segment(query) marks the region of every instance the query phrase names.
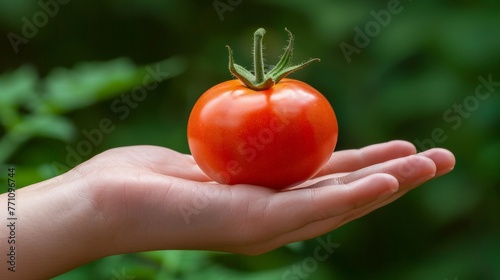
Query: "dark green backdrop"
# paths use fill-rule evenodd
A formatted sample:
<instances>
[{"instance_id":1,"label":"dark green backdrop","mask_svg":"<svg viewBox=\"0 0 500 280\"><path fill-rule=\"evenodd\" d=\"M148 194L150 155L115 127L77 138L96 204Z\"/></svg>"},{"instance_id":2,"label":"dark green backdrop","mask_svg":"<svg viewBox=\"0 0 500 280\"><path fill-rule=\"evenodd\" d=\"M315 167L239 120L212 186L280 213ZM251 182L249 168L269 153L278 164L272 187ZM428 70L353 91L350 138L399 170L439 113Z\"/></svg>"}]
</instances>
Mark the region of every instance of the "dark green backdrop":
<instances>
[{"instance_id":1,"label":"dark green backdrop","mask_svg":"<svg viewBox=\"0 0 500 280\"><path fill-rule=\"evenodd\" d=\"M269 64L275 64L287 40L286 27L294 33L296 40L294 58L299 62L315 56L322 60L293 75L318 89L329 99L337 114L340 129L338 149L356 148L393 139L403 139L415 143L420 150L438 146L450 149L457 157L457 166L451 174L426 184L390 205L324 236L341 245L325 261L310 261L320 240L311 240L290 245L258 257L250 257L209 252L163 251L108 257L67 273L56 279L428 279L500 279L500 225L498 216L500 193L500 8L497 1L398 1L258 0L175 1L135 0L65 0L19 1L0 0L0 158L2 178L6 177L8 164L16 165L18 185L23 186L51 177L104 150L118 146L141 144L160 145L187 153L186 124L190 110L199 95L212 85L231 78L227 68L227 44L232 45L237 63L251 67L252 34L259 27L266 28L266 57ZM86 135L98 128L102 119L108 119L115 129L89 145ZM146 91L139 91L148 73L159 82ZM307 275L287 274L295 266L306 267Z\"/></svg>"}]
</instances>

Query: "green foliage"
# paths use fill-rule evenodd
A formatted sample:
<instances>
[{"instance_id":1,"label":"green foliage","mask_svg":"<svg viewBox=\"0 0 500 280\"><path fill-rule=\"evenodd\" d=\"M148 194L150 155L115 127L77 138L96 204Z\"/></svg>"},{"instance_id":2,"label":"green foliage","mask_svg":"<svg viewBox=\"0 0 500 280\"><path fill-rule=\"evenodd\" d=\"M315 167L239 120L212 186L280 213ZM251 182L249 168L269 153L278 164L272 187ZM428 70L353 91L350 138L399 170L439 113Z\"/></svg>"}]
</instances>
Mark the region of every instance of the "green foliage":
<instances>
[{"instance_id":1,"label":"green foliage","mask_svg":"<svg viewBox=\"0 0 500 280\"><path fill-rule=\"evenodd\" d=\"M332 237L341 247L309 275L309 279L500 279L500 251L498 214L500 150L500 86L482 87L479 97L476 90L482 83L480 77L500 83L500 9L496 1L400 1L401 12L391 14L378 29L373 28L363 47L356 46L357 27L364 32L394 0L362 1L299 0L281 1L218 1L226 5L222 18L212 2L182 1L128 1L72 1L59 7L59 12L37 28L36 35L20 45L17 55L10 45L0 45L0 164L16 164L18 185L23 186L54 176L54 161L70 167L66 160L67 150L73 149L85 136L80 132L98 127L103 118L109 118L116 127L83 160L106 149L123 145L146 144L166 146L187 153L185 129L190 109L198 97L212 85L231 78L227 68L227 51L223 46L231 45L239 64L251 69L251 36L258 27L266 28L266 57L271 64L279 56L286 37L285 26L295 35L294 64L318 56L322 61L290 76L305 81L319 90L329 99L337 114L340 129L338 149L356 148L390 139L403 139L413 142L421 151L435 145L450 149L457 157L457 168L448 175L429 183L392 204L331 233ZM55 279L126 279L123 274L140 279L281 279L286 271L313 255L317 242L312 240L280 248L256 258L209 252L158 251L108 257L72 271ZM0 29L5 36L11 31L23 37L24 17L33 22L33 14L42 10L37 1L0 1ZM125 99L144 85L144 78L158 65L168 74L139 101L128 107L126 117L113 109L114 102L125 105ZM358 49L347 57L340 46L342 42Z\"/></svg>"},{"instance_id":2,"label":"green foliage","mask_svg":"<svg viewBox=\"0 0 500 280\"><path fill-rule=\"evenodd\" d=\"M149 71L153 71L158 67L169 75L165 77L155 77L156 81L152 78L146 81L159 83L165 78L172 78L184 71L186 62L180 57L173 58L142 67L137 67L128 59L122 58L104 62L88 62L79 64L72 69L56 68L43 79L39 78L34 67L25 65L10 73L0 76L0 87L2 91L0 98L0 119L6 133L0 140L0 163L4 163L21 145L35 137L45 137L69 143L75 136L75 128L71 121L62 114L89 106L115 96L126 90L140 86L148 86L144 77L150 75Z\"/></svg>"}]
</instances>

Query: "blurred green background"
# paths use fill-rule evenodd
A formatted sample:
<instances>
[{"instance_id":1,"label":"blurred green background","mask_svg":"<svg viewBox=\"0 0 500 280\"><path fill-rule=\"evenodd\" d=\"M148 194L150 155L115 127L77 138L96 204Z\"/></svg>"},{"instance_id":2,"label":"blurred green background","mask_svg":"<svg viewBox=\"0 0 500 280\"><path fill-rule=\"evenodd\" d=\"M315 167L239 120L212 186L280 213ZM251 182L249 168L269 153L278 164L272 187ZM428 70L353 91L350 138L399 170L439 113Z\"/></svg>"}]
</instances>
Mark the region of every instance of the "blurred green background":
<instances>
[{"instance_id":1,"label":"blurred green background","mask_svg":"<svg viewBox=\"0 0 500 280\"><path fill-rule=\"evenodd\" d=\"M252 34L259 27L266 28L266 57L269 64L275 64L287 40L286 27L294 33L296 40L294 56L296 63L317 56L322 61L292 75L315 87L329 99L337 114L340 130L337 151L397 139L412 141L421 151L435 145L449 149L457 156L457 166L452 173L428 183L395 202L322 237L341 245L324 261L314 260L314 250L321 243L315 239L289 245L256 257L197 251L163 251L114 256L99 260L67 273L56 279L440 279L500 279L500 225L498 216L500 192L500 8L497 1L395 1L261 0L257 1L227 0L205 1L155 0L19 1L0 0L0 161L5 178L9 164L16 165L18 186L25 186L56 175L102 151L113 147L140 144L160 145L187 153L186 125L190 110L197 98L208 88L231 77L227 69L227 44L232 45L237 63L251 67ZM98 128L101 120L107 118L116 128L91 147L77 146L87 138L83 132ZM144 77L161 68L150 90L143 91ZM83 151L75 156L71 151ZM293 271L298 265L301 273ZM2 183L1 192L7 191Z\"/></svg>"}]
</instances>

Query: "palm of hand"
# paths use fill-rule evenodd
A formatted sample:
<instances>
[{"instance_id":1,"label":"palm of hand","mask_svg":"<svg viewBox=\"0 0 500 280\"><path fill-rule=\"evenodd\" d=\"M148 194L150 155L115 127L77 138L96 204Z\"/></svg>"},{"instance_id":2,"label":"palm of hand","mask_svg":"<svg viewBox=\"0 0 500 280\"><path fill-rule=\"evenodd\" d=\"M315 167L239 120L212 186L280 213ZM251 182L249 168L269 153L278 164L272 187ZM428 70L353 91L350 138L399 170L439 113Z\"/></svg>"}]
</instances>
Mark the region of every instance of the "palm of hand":
<instances>
[{"instance_id":1,"label":"palm of hand","mask_svg":"<svg viewBox=\"0 0 500 280\"><path fill-rule=\"evenodd\" d=\"M415 147L408 142L394 141L355 150L335 152L326 166L313 178L289 190L279 191L256 186L244 185L227 186L212 182L198 167L190 155L181 154L166 148L151 146L136 146L112 149L97 156L74 169L73 172L83 177L91 187L89 192L100 214L106 217L109 228L126 230L135 234L140 241L135 241L130 244L128 251L167 249L202 249L254 254L259 254L289 243L321 235L393 201L415 187L428 180L446 173L452 169L455 161L451 153L442 149L434 149L415 155ZM121 234L111 232L117 240Z\"/></svg>"}]
</instances>

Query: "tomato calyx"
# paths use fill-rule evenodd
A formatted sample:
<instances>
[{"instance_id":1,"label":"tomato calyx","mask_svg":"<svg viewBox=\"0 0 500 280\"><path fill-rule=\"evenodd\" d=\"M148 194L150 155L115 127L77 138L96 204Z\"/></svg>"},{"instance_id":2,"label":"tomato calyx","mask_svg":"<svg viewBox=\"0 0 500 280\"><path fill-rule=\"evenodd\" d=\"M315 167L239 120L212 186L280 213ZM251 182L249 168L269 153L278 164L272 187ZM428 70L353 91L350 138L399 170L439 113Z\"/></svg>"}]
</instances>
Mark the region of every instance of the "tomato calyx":
<instances>
[{"instance_id":1,"label":"tomato calyx","mask_svg":"<svg viewBox=\"0 0 500 280\"><path fill-rule=\"evenodd\" d=\"M284 53L281 57L277 65L273 69L266 73L264 69L263 49L262 45L263 37L266 32L264 28L259 28L254 34L254 49L253 53L254 63L254 71L255 75L241 66L234 63L233 53L231 48L227 45L229 56L229 71L244 84L249 88L257 91L269 89L288 75L307 66L314 61L321 61L317 57L297 65L292 65L291 61L293 50L293 42L294 38L291 32L285 28L289 35L289 41Z\"/></svg>"}]
</instances>

